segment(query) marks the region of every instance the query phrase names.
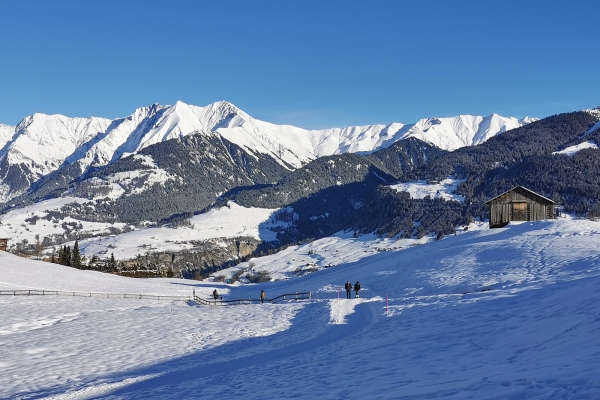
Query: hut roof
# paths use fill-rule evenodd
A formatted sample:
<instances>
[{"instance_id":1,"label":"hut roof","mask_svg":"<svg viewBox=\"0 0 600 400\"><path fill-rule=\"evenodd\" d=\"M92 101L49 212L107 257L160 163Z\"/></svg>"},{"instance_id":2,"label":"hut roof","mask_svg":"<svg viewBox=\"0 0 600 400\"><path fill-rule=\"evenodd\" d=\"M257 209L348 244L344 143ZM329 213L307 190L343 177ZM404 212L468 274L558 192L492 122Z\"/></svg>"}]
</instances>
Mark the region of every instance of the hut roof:
<instances>
[{"instance_id":1,"label":"hut roof","mask_svg":"<svg viewBox=\"0 0 600 400\"><path fill-rule=\"evenodd\" d=\"M549 202L553 203L551 204L555 204L557 203L533 191L522 186L517 186L513 188L489 200L484 204L487 204L512 191L518 188L522 189Z\"/></svg>"}]
</instances>

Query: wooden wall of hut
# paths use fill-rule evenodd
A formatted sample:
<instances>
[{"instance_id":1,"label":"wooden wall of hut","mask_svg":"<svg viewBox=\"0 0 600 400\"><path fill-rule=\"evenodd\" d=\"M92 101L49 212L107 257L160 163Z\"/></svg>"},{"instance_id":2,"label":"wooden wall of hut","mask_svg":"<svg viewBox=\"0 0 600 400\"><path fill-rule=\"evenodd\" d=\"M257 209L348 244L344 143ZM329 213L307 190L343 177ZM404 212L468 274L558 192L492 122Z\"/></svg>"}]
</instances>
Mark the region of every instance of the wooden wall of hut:
<instances>
[{"instance_id":1,"label":"wooden wall of hut","mask_svg":"<svg viewBox=\"0 0 600 400\"><path fill-rule=\"evenodd\" d=\"M554 202L523 187L517 187L487 202L490 207L490 217L489 219L491 228L499 227L503 227L511 221L533 221L554 218Z\"/></svg>"}]
</instances>

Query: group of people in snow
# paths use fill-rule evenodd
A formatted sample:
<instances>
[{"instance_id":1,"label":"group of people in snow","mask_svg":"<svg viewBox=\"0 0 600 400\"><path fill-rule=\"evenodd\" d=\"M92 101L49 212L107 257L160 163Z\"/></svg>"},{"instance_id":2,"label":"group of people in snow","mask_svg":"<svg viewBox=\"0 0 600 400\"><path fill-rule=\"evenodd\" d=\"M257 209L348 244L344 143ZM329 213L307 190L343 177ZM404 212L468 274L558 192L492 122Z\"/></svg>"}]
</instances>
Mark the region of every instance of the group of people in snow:
<instances>
[{"instance_id":1,"label":"group of people in snow","mask_svg":"<svg viewBox=\"0 0 600 400\"><path fill-rule=\"evenodd\" d=\"M346 289L347 299L351 299L351 291L354 290L355 292L355 297L357 298L361 297L359 295L360 288L361 289L360 283L358 280L354 285L349 281L348 280L344 287ZM262 289L260 295L260 300L261 304L264 303L266 293ZM219 295L217 289L214 289L213 294L214 299L216 302L219 298Z\"/></svg>"},{"instance_id":2,"label":"group of people in snow","mask_svg":"<svg viewBox=\"0 0 600 400\"><path fill-rule=\"evenodd\" d=\"M351 292L353 288L355 292L355 297L357 298L361 297L359 295L359 291L361 287L360 284L360 282L358 280L353 286L350 281L347 281L347 282L344 287L346 289L347 299L350 299L351 297Z\"/></svg>"}]
</instances>

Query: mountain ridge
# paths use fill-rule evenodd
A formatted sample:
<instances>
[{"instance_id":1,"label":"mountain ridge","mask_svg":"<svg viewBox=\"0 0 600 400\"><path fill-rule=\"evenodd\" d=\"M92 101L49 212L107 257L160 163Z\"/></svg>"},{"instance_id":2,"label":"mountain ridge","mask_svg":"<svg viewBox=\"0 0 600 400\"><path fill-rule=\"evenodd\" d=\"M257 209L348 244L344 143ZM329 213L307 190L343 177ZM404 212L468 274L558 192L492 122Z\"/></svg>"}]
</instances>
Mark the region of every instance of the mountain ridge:
<instances>
[{"instance_id":1,"label":"mountain ridge","mask_svg":"<svg viewBox=\"0 0 600 400\"><path fill-rule=\"evenodd\" d=\"M91 168L101 167L130 154L135 154L150 145L193 134L215 132L248 152L269 155L289 170L294 170L321 156L348 153L369 153L389 146L399 140L414 137L448 151L480 143L500 133L533 121L533 119L519 119L493 114L487 117L464 115L448 118L427 118L412 124L392 123L317 130L308 130L288 125L278 125L255 119L231 103L222 100L203 107L191 105L179 101L171 106L155 104L137 109L129 116L112 120L100 117L72 118L58 114L50 115L37 113L25 118L16 126L0 125L0 202L5 202L25 192L31 185L50 173L71 164L75 164L71 169L82 174Z\"/></svg>"}]
</instances>

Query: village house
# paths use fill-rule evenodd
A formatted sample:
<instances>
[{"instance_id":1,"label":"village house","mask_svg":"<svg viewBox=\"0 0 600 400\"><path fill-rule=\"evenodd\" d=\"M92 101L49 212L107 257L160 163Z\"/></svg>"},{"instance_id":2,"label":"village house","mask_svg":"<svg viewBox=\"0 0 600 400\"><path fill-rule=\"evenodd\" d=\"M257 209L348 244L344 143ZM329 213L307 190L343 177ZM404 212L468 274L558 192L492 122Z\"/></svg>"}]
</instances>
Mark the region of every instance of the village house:
<instances>
[{"instance_id":1,"label":"village house","mask_svg":"<svg viewBox=\"0 0 600 400\"><path fill-rule=\"evenodd\" d=\"M522 186L518 186L484 203L490 207L489 228L496 228L505 226L511 221L531 221L549 219L554 219L554 212L555 202L528 189Z\"/></svg>"}]
</instances>

